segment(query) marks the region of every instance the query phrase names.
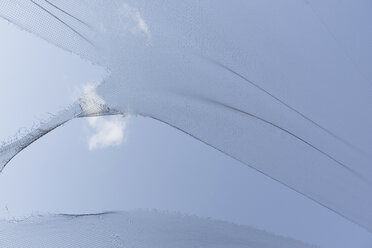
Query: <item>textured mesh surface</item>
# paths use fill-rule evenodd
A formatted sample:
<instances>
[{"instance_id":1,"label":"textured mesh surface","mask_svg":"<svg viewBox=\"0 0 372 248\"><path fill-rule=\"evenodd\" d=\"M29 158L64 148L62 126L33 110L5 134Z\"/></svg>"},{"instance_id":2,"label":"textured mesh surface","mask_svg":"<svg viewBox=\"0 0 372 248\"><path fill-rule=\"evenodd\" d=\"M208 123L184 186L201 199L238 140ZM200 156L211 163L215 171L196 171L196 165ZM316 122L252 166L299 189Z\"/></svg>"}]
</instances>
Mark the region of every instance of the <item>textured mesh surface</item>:
<instances>
[{"instance_id":1,"label":"textured mesh surface","mask_svg":"<svg viewBox=\"0 0 372 248\"><path fill-rule=\"evenodd\" d=\"M94 33L93 29L83 22L76 19L71 16L66 14L76 7L69 1L70 3L60 7L58 5L48 1L42 0L2 0L0 3L0 16L21 28L39 36L44 39L66 50L82 56L85 58L93 59L96 49L93 39ZM84 7L80 6L79 10L88 9L88 6ZM64 13L62 8L66 9Z\"/></svg>"},{"instance_id":2,"label":"textured mesh surface","mask_svg":"<svg viewBox=\"0 0 372 248\"><path fill-rule=\"evenodd\" d=\"M167 213L138 211L134 212L113 213L84 215L66 215L39 217L34 217L27 220L16 222L0 222L0 243L1 247L22 248L37 248L44 247L63 248L78 247L101 248L122 248L127 247L150 248L188 248L192 247L215 248L277 248L281 247L292 248L309 248L312 247L295 240L275 235L249 227L236 225L225 222Z\"/></svg>"},{"instance_id":3,"label":"textured mesh surface","mask_svg":"<svg viewBox=\"0 0 372 248\"><path fill-rule=\"evenodd\" d=\"M366 151L371 148L372 117L361 110L371 110L370 88L338 48L327 30L303 1L233 1L228 4L222 1L204 1L130 0L126 1L80 0L37 1L3 0L0 4L0 16L56 45L109 68L113 74L96 90L110 108L119 112L138 114L156 119L175 127L293 189L372 232L372 175L371 158L363 155L344 142L343 134L356 141L364 140L359 147ZM21 147L25 147L43 134L36 132L36 136L21 142ZM96 107L83 106L95 113Z\"/></svg>"}]
</instances>

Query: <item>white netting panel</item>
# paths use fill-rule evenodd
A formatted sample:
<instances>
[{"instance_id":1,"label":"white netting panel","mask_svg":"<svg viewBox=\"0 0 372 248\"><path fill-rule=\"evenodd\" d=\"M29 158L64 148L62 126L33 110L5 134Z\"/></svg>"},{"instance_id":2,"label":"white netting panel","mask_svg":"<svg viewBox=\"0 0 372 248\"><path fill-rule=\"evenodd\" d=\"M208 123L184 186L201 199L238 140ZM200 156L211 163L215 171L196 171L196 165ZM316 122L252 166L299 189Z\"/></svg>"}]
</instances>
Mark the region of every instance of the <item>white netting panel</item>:
<instances>
[{"instance_id":1,"label":"white netting panel","mask_svg":"<svg viewBox=\"0 0 372 248\"><path fill-rule=\"evenodd\" d=\"M66 50L74 53L88 59L93 59L96 48L93 40L95 31L92 28L76 19L67 14L71 10L63 10L67 6L60 7L55 3L51 1L37 0L2 0L0 3L0 16L21 28L39 36L40 37Z\"/></svg>"}]
</instances>

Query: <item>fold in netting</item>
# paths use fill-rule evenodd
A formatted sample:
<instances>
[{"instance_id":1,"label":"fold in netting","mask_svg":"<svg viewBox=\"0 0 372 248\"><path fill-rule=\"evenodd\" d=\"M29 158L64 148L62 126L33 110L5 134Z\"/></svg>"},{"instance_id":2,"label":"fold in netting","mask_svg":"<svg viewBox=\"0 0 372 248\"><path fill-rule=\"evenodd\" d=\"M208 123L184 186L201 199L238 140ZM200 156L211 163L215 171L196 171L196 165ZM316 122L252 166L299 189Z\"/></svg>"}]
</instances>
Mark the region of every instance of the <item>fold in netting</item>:
<instances>
[{"instance_id":1,"label":"fold in netting","mask_svg":"<svg viewBox=\"0 0 372 248\"><path fill-rule=\"evenodd\" d=\"M95 51L92 34L93 34L92 28L82 21L66 11L62 11L58 6L49 1L39 0L4 0L0 2L0 16L12 23L31 33L43 38L57 46L80 55L87 58L92 59L92 55Z\"/></svg>"},{"instance_id":2,"label":"fold in netting","mask_svg":"<svg viewBox=\"0 0 372 248\"><path fill-rule=\"evenodd\" d=\"M2 146L0 158L2 168L20 151L45 134L73 118L96 115L115 114L136 114L156 119L180 130L255 169L372 232L372 171L370 159L365 157L356 146L346 139L322 118L315 118L314 111L298 107L302 105L275 92L274 85L291 88L290 82L304 81L304 85L340 82L339 72L350 78L355 77L355 71L332 50L326 33L307 6L303 2L283 1L279 4L270 2L271 7L282 18L268 22L271 9L259 1L235 1L230 4L192 0L184 2L170 1L152 1L54 0L3 0L0 4L0 16L24 30L28 31L59 47L107 68L112 73L96 88L96 94L102 98L102 102L88 101L83 97L73 105L25 135ZM320 61L341 61L326 70L321 63L314 63L315 52ZM314 43L306 34L307 30L312 30L312 36L323 41L317 44L317 50L303 48L314 47ZM283 41L286 37L275 30L291 33L293 37L287 39L288 45ZM321 73L307 73L310 69ZM306 77L302 75L296 71L306 72Z\"/></svg>"}]
</instances>

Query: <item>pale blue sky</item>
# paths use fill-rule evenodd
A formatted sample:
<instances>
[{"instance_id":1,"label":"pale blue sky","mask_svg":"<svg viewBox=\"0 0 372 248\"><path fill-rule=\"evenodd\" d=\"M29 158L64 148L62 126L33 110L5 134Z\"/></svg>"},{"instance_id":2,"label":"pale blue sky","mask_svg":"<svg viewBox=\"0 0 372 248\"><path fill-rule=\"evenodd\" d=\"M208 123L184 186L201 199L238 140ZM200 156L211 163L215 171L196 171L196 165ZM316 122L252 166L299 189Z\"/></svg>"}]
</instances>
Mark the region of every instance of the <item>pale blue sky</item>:
<instances>
[{"instance_id":1,"label":"pale blue sky","mask_svg":"<svg viewBox=\"0 0 372 248\"><path fill-rule=\"evenodd\" d=\"M92 131L86 120L75 120L49 134L28 148L11 162L0 176L0 218L21 218L32 214L97 212L112 210L127 210L141 208L166 210L230 221L235 223L247 225L323 247L370 247L372 243L372 235L363 229L244 165L168 126L148 118L132 117L127 122L124 142L119 146L90 151L88 147L88 137ZM0 136L2 140L13 135L21 127L31 127L33 122L48 117L48 112L52 113L70 104L86 84L99 82L105 73L103 69L95 67L76 56L63 51L1 20L0 25L1 38L0 43L0 110L1 121Z\"/></svg>"}]
</instances>

